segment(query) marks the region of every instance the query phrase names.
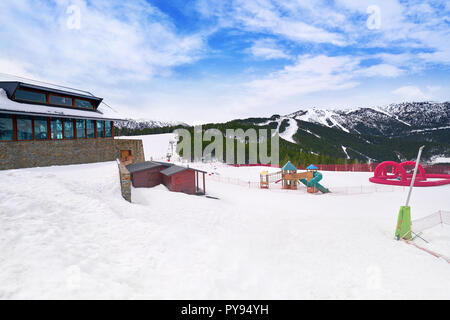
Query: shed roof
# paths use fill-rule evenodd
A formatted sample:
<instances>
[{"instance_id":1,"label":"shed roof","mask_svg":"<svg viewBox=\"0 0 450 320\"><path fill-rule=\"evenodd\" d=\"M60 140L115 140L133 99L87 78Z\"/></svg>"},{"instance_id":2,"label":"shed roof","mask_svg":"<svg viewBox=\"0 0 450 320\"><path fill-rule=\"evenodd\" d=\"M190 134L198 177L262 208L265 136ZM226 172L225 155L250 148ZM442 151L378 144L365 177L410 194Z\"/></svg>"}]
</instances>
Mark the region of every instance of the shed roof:
<instances>
[{"instance_id":1,"label":"shed roof","mask_svg":"<svg viewBox=\"0 0 450 320\"><path fill-rule=\"evenodd\" d=\"M167 167L171 167L175 165L172 163L165 162L155 161L151 161L153 162Z\"/></svg>"},{"instance_id":2,"label":"shed roof","mask_svg":"<svg viewBox=\"0 0 450 320\"><path fill-rule=\"evenodd\" d=\"M205 171L200 170L192 168L184 167L174 165L170 167L161 171L162 174L167 176L171 176L178 173L183 172L187 170L191 170L199 172L206 173Z\"/></svg>"},{"instance_id":3,"label":"shed roof","mask_svg":"<svg viewBox=\"0 0 450 320\"><path fill-rule=\"evenodd\" d=\"M296 171L297 169L289 160L282 169L282 170L291 171Z\"/></svg>"},{"instance_id":4,"label":"shed roof","mask_svg":"<svg viewBox=\"0 0 450 320\"><path fill-rule=\"evenodd\" d=\"M130 173L134 173L146 170L151 169L158 167L165 166L161 163L154 162L150 161L146 161L148 162L143 162L139 163L131 164L127 166L126 167Z\"/></svg>"}]
</instances>

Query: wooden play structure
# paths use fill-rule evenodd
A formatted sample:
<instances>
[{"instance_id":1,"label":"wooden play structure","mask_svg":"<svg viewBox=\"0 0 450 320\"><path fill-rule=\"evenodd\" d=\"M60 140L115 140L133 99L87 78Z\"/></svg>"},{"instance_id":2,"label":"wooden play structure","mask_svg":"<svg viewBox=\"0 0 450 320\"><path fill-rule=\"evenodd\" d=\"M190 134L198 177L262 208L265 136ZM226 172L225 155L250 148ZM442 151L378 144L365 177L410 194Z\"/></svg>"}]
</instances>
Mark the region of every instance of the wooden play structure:
<instances>
[{"instance_id":1,"label":"wooden play structure","mask_svg":"<svg viewBox=\"0 0 450 320\"><path fill-rule=\"evenodd\" d=\"M260 173L260 189L270 189L270 183L282 183L282 189L289 190L297 190L299 182L305 185L307 188L308 193L315 193L319 192L326 193L331 192L327 189L318 183L322 180L322 174L318 172L318 168L313 165L309 166L306 172L298 172L297 168L289 161L288 161L283 168L279 172L271 173L264 171Z\"/></svg>"},{"instance_id":2,"label":"wooden play structure","mask_svg":"<svg viewBox=\"0 0 450 320\"><path fill-rule=\"evenodd\" d=\"M269 189L269 176L270 176L268 172L266 171L262 171L260 175L260 188L263 189Z\"/></svg>"}]
</instances>

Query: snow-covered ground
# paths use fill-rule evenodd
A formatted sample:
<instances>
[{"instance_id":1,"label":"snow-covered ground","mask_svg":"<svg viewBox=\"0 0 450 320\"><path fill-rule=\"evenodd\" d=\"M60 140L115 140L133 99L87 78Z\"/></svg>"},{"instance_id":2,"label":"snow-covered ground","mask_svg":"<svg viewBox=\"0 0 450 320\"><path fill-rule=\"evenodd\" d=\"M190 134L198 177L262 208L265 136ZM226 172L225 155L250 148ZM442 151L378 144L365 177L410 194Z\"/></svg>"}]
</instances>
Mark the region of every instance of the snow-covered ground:
<instances>
[{"instance_id":1,"label":"snow-covered ground","mask_svg":"<svg viewBox=\"0 0 450 320\"><path fill-rule=\"evenodd\" d=\"M41 298L254 299L323 299L450 298L450 264L416 248L393 239L398 210L407 196L402 187L396 191L346 196L332 195L312 195L295 192L253 189L207 180L206 192L219 200L168 192L163 185L152 189L133 189L133 205L121 199L116 162L107 163L0 171L0 299ZM449 186L414 189L411 206L413 218L418 218L440 210L449 210ZM329 187L369 185L367 173L324 172L323 186ZM222 165L202 164L209 171L225 176L258 180L261 168L233 168ZM147 158L152 147L165 155L170 137L144 137Z\"/></svg>"},{"instance_id":2,"label":"snow-covered ground","mask_svg":"<svg viewBox=\"0 0 450 320\"><path fill-rule=\"evenodd\" d=\"M446 257L450 262L450 226L442 224L426 230L419 236L423 239L416 238L416 243L422 247L433 251L434 252Z\"/></svg>"},{"instance_id":3,"label":"snow-covered ground","mask_svg":"<svg viewBox=\"0 0 450 320\"><path fill-rule=\"evenodd\" d=\"M144 149L145 159L149 160L153 158L154 160L166 158L166 156L169 150L170 146L169 141L176 141L176 134L170 133L168 134L151 135L141 136L134 136L116 137L119 139L127 139L142 140Z\"/></svg>"},{"instance_id":4,"label":"snow-covered ground","mask_svg":"<svg viewBox=\"0 0 450 320\"><path fill-rule=\"evenodd\" d=\"M443 163L448 163L446 164L450 163L450 157L440 156L438 156L433 158L432 157L431 162L436 164Z\"/></svg>"},{"instance_id":5,"label":"snow-covered ground","mask_svg":"<svg viewBox=\"0 0 450 320\"><path fill-rule=\"evenodd\" d=\"M280 132L280 137L288 141L294 143L298 143L294 140L293 136L297 133L298 129L298 125L295 119L289 119L289 124L285 131L281 133Z\"/></svg>"}]
</instances>

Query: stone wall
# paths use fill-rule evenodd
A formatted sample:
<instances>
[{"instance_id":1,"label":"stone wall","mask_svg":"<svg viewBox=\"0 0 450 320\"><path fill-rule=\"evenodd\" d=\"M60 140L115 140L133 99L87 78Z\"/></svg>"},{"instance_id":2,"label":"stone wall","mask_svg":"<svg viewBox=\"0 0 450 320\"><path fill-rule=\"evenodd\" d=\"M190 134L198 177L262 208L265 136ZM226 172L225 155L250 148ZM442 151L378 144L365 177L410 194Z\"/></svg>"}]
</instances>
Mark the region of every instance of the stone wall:
<instances>
[{"instance_id":1,"label":"stone wall","mask_svg":"<svg viewBox=\"0 0 450 320\"><path fill-rule=\"evenodd\" d=\"M129 202L131 202L131 175L127 168L119 161L116 162L118 162L121 191L123 198Z\"/></svg>"},{"instance_id":2,"label":"stone wall","mask_svg":"<svg viewBox=\"0 0 450 320\"><path fill-rule=\"evenodd\" d=\"M113 161L121 157L121 150L131 150L135 162L141 162L145 161L142 140L114 139L107 139L60 140L30 141L16 141L6 142L0 141L0 170L16 169L23 168L78 164Z\"/></svg>"}]
</instances>

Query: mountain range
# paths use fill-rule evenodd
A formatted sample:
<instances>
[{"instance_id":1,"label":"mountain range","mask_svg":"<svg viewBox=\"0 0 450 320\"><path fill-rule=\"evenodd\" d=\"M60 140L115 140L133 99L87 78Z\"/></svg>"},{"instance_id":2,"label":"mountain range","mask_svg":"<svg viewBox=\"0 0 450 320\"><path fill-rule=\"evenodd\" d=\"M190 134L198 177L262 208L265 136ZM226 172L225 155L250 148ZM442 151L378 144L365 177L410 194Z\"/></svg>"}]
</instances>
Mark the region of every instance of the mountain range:
<instances>
[{"instance_id":1,"label":"mountain range","mask_svg":"<svg viewBox=\"0 0 450 320\"><path fill-rule=\"evenodd\" d=\"M127 119L126 121L118 122L114 125L119 129L138 130L156 128L168 127L183 126L190 126L187 124L182 122L172 121L170 122L160 121L141 119Z\"/></svg>"},{"instance_id":2,"label":"mountain range","mask_svg":"<svg viewBox=\"0 0 450 320\"><path fill-rule=\"evenodd\" d=\"M286 115L274 115L270 117L259 117L235 120L220 124L207 124L203 127L212 127L217 126L235 128L239 126L276 129L283 140L282 148L288 150L291 157L293 152L322 156L320 161L325 161L325 155L331 162L352 160L356 159L361 162L390 160L401 161L414 159L420 146L426 145L423 155L424 159L431 161L437 157L450 158L450 102L439 103L435 102L413 102L409 103L393 104L382 107L367 107L348 110L342 109L323 109L315 108L302 110ZM182 122L166 123L151 121L137 121L131 120L121 128L128 128L127 132L133 134L141 134L150 128L155 134L164 129L166 133L172 127L189 127Z\"/></svg>"}]
</instances>

